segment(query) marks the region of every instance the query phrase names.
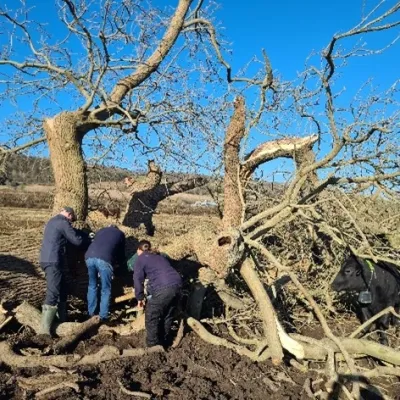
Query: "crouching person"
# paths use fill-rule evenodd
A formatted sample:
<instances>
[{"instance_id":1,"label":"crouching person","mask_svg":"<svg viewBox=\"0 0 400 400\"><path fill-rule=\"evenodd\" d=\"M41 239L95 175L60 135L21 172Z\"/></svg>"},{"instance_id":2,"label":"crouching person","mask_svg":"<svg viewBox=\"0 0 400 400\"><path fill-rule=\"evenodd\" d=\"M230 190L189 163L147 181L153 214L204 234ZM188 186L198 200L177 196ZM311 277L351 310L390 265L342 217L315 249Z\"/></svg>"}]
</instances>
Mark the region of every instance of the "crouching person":
<instances>
[{"instance_id":1,"label":"crouching person","mask_svg":"<svg viewBox=\"0 0 400 400\"><path fill-rule=\"evenodd\" d=\"M85 259L88 270L89 281L87 298L88 304L88 312L89 316L95 315L98 307L98 285L100 279L101 291L99 311L99 315L102 321L108 320L109 314L109 307L111 295L111 286L114 273L113 264L118 263L119 268L126 269L125 250L125 234L114 225L109 226L101 229L95 234L94 238L85 255Z\"/></svg>"},{"instance_id":2,"label":"crouching person","mask_svg":"<svg viewBox=\"0 0 400 400\"><path fill-rule=\"evenodd\" d=\"M163 256L152 252L150 242L146 240L141 240L137 252L138 256L134 268L134 282L135 294L140 308L145 307L145 323L147 335L146 341L148 347L160 345L166 346L169 345L170 331L182 284L181 276L178 273ZM144 280L148 279L148 290L149 296L146 305L144 299Z\"/></svg>"},{"instance_id":3,"label":"crouching person","mask_svg":"<svg viewBox=\"0 0 400 400\"><path fill-rule=\"evenodd\" d=\"M65 278L63 269L67 242L75 246L82 246L84 243L84 239L70 224L76 219L74 210L70 207L64 207L59 214L51 218L45 226L44 234L40 254L40 263L41 267L45 273L46 281L46 297L42 309L42 315L40 333L50 335L52 325L57 313L60 322L65 322L67 318L67 291Z\"/></svg>"}]
</instances>

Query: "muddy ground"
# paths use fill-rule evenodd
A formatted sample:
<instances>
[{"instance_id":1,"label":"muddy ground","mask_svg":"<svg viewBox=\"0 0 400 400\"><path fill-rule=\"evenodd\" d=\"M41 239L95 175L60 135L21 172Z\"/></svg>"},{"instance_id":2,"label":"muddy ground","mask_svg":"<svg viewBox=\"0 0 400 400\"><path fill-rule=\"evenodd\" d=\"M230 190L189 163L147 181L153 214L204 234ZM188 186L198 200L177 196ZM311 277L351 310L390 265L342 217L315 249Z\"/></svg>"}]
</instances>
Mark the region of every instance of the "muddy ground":
<instances>
[{"instance_id":1,"label":"muddy ground","mask_svg":"<svg viewBox=\"0 0 400 400\"><path fill-rule=\"evenodd\" d=\"M302 399L301 390L305 377L290 368L274 368L268 363L257 364L245 359L226 349L218 349L199 340L194 334L190 333L183 341L180 347L161 354L148 355L137 359L112 361L101 364L96 367L79 367L77 371L86 381L80 385L82 393L74 393L72 389L64 389L55 393L52 398L61 399L131 399L132 397L121 392L119 381L125 388L151 394L153 399L194 399L265 399L267 395L276 399ZM1 369L0 382L0 395L2 399L26 399L33 398L33 393L28 393L18 387L15 382L15 376L32 376L46 372L44 369L20 369L12 371L3 365ZM104 335L79 343L76 353L92 353L105 344L117 345L120 349L142 346L144 341L142 335L118 339ZM276 383L276 392L273 392L265 386L265 378L271 378ZM32 345L28 337L18 339L17 348L24 343Z\"/></svg>"},{"instance_id":2,"label":"muddy ground","mask_svg":"<svg viewBox=\"0 0 400 400\"><path fill-rule=\"evenodd\" d=\"M292 400L309 399L304 389L305 385L310 384L309 377L318 382L319 375L316 370L323 368L323 364L314 363L309 365L310 372L304 374L290 365L287 358L282 366L275 367L269 362L255 363L227 349L210 345L202 341L192 332L188 332L177 349L169 349L164 353L147 355L139 358L123 359L102 363L96 366L77 367L73 370L81 376L78 393L69 388L60 389L42 398L51 399L125 399L140 398L122 393L120 385L131 391L140 391L151 395L152 399L188 400L209 399L229 400L238 399L281 399ZM0 399L34 399L34 392L20 388L17 381L19 377L30 377L48 373L47 368L12 369L0 363ZM124 337L107 332L82 340L75 348L74 353L82 355L96 353L103 345L112 345L122 349L143 347L145 342L145 333ZM11 327L15 333L1 333L0 340L7 340L12 343L16 352L21 352L24 348L44 350L44 345L29 328L20 328L16 325ZM400 399L400 383L398 378L374 380L368 390L363 391L363 399L384 399L383 395L393 399ZM317 326L309 327L301 333L320 337L321 333ZM373 360L364 360L364 366L371 368ZM322 380L311 388L316 392ZM342 398L334 393L329 399Z\"/></svg>"}]
</instances>

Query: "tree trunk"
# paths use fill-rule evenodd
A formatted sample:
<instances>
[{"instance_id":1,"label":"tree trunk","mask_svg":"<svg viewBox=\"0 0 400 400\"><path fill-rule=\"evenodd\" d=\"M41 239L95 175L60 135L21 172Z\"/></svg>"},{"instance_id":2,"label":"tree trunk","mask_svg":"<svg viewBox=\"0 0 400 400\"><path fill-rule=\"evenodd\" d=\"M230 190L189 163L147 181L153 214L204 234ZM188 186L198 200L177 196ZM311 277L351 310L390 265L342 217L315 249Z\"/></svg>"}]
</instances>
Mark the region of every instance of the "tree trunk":
<instances>
[{"instance_id":1,"label":"tree trunk","mask_svg":"<svg viewBox=\"0 0 400 400\"><path fill-rule=\"evenodd\" d=\"M86 167L83 156L82 149L82 144L83 134L78 131L79 114L68 112L63 112L51 119L46 119L43 126L46 134L50 152L50 157L54 176L56 191L54 201L53 212L58 213L63 206L68 206L73 207L76 213L78 220L85 220L87 215L88 201L88 191L86 173Z\"/></svg>"},{"instance_id":2,"label":"tree trunk","mask_svg":"<svg viewBox=\"0 0 400 400\"><path fill-rule=\"evenodd\" d=\"M240 160L239 155L240 147L240 143L245 133L245 105L243 97L238 97L234 103L234 112L227 130L224 145L224 165L225 169L224 182L224 202L223 225L223 229L236 228L240 225L243 210L243 206L240 195Z\"/></svg>"}]
</instances>

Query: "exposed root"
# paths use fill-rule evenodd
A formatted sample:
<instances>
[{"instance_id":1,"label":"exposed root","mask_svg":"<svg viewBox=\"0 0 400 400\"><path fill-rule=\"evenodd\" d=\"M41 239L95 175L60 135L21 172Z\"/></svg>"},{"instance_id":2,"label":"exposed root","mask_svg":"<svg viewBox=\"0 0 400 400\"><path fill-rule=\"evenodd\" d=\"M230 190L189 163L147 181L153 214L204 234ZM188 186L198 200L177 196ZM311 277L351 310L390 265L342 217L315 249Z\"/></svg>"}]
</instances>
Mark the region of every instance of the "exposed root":
<instances>
[{"instance_id":1,"label":"exposed root","mask_svg":"<svg viewBox=\"0 0 400 400\"><path fill-rule=\"evenodd\" d=\"M149 354L161 352L165 352L161 346L157 346L146 349L141 348L121 350L113 346L104 346L97 352L93 354L84 356L74 355L31 356L22 356L15 353L7 342L0 342L0 361L11 367L24 368L46 367L55 366L61 368L69 368L81 365L96 365L102 362L108 361L120 358L135 357L140 357Z\"/></svg>"},{"instance_id":2,"label":"exposed root","mask_svg":"<svg viewBox=\"0 0 400 400\"><path fill-rule=\"evenodd\" d=\"M15 308L14 313L17 320L21 325L30 327L37 335L40 332L41 314L39 310L27 302L25 301ZM80 329L81 324L76 322L68 322L64 323L55 325L55 333L60 337L66 336L73 335L76 329Z\"/></svg>"},{"instance_id":3,"label":"exposed root","mask_svg":"<svg viewBox=\"0 0 400 400\"><path fill-rule=\"evenodd\" d=\"M118 334L122 336L126 336L135 333L139 332L145 329L145 316L143 312L138 312L137 317L135 320L130 323L125 324L117 326L110 327L104 325L100 327L99 331L102 332L106 331L110 332L110 331Z\"/></svg>"},{"instance_id":4,"label":"exposed root","mask_svg":"<svg viewBox=\"0 0 400 400\"><path fill-rule=\"evenodd\" d=\"M264 327L264 334L268 342L273 364L277 365L281 363L283 356L282 345L278 333L275 314L272 304L264 287L252 265L250 259L246 259L243 263L240 271L251 291L259 307Z\"/></svg>"},{"instance_id":5,"label":"exposed root","mask_svg":"<svg viewBox=\"0 0 400 400\"><path fill-rule=\"evenodd\" d=\"M118 304L132 299L135 298L135 294L133 290L132 292L126 294L115 298L114 303Z\"/></svg>"},{"instance_id":6,"label":"exposed root","mask_svg":"<svg viewBox=\"0 0 400 400\"><path fill-rule=\"evenodd\" d=\"M79 385L73 382L61 382L61 383L45 389L35 394L35 398L41 398L50 393L63 388L68 387L74 389L78 394L79 390L80 392Z\"/></svg>"},{"instance_id":7,"label":"exposed root","mask_svg":"<svg viewBox=\"0 0 400 400\"><path fill-rule=\"evenodd\" d=\"M308 371L308 367L305 365L300 363L294 359L290 359L289 364L290 362L290 365L298 370L303 373L307 373Z\"/></svg>"},{"instance_id":8,"label":"exposed root","mask_svg":"<svg viewBox=\"0 0 400 400\"><path fill-rule=\"evenodd\" d=\"M209 343L218 346L222 346L232 350L242 356L245 356L249 358L254 361L259 362L267 360L271 355L269 351L264 351L260 356L257 352L253 352L247 349L246 347L235 344L223 338L218 337L208 332L200 322L190 317L187 321L188 325L192 328L195 333L199 335L200 338Z\"/></svg>"},{"instance_id":9,"label":"exposed root","mask_svg":"<svg viewBox=\"0 0 400 400\"><path fill-rule=\"evenodd\" d=\"M118 383L122 392L125 394L138 397L147 399L151 399L152 396L150 394L138 391L131 391L125 388L122 383L118 380Z\"/></svg>"},{"instance_id":10,"label":"exposed root","mask_svg":"<svg viewBox=\"0 0 400 400\"><path fill-rule=\"evenodd\" d=\"M279 389L278 385L269 378L264 376L263 381L268 388L274 393L278 391L279 391Z\"/></svg>"},{"instance_id":11,"label":"exposed root","mask_svg":"<svg viewBox=\"0 0 400 400\"><path fill-rule=\"evenodd\" d=\"M57 343L54 347L54 354L60 354L66 350L75 343L85 334L100 324L100 316L93 316L93 317L81 324L77 329L73 331L71 335L66 336Z\"/></svg>"},{"instance_id":12,"label":"exposed root","mask_svg":"<svg viewBox=\"0 0 400 400\"><path fill-rule=\"evenodd\" d=\"M67 381L73 383L79 382L81 378L79 375L65 371L61 371L56 373L48 374L41 375L37 377L24 378L22 377L17 378L18 385L23 389L35 391L39 390L43 390L49 387L58 385L63 382Z\"/></svg>"}]
</instances>

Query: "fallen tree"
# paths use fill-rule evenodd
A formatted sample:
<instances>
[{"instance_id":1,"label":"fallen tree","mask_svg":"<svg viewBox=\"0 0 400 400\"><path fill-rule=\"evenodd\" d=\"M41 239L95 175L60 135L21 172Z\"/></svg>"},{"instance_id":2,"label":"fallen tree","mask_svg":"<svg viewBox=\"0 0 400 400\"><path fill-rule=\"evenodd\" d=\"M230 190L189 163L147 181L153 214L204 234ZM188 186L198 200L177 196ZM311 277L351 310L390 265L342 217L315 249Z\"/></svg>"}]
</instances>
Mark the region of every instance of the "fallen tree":
<instances>
[{"instance_id":1,"label":"fallen tree","mask_svg":"<svg viewBox=\"0 0 400 400\"><path fill-rule=\"evenodd\" d=\"M367 224L360 225L354 200L359 196L357 205L365 202L365 188L376 189L376 198L387 196L390 200L399 201L394 188L398 182L400 171L392 162L392 152L382 148L383 158L377 161L369 146L381 146L381 137L395 148L396 113L369 122L359 117L377 106L377 97L371 96L358 106L353 122L337 118L337 99L333 93L332 82L340 60L347 58L335 46L349 37L378 30L392 29L393 25L382 22L399 12L398 5L368 22L364 20L357 26L342 34L334 36L322 54L323 67L310 66L304 73L298 87L294 88L289 101L293 102L292 112L311 121L316 133L308 136L294 135L261 144L245 158L240 157L242 140L260 120L267 98L272 101L268 104L269 109L284 114L279 83L274 80L269 60L265 54L265 77L262 81L246 80L260 87L260 110L250 113L247 125L244 98L238 97L235 101L233 114L225 134L224 147L224 208L220 226L212 230L199 229L180 237L177 242L162 249L174 258L193 257L204 267L199 271L199 280L205 286L213 285L219 278L228 281L230 275L242 276L258 307L258 318L261 322L262 332L249 332L243 337L235 333L228 320L226 323L231 340L213 335L194 319L189 319L188 323L205 341L227 347L254 360L272 359L274 364L281 363L284 349L297 358L326 361L327 391L332 391L332 382L338 382L338 352L350 372L347 377L363 375L352 354L360 353L398 366L398 352L368 340L338 337L330 327L320 307L291 266L306 260L309 269L314 265L332 266L340 261L347 246L360 256L396 262L392 257L395 253L390 248L383 254L380 246L372 244L372 236ZM267 276L269 286L286 274L291 280L297 294L320 323L326 338L320 341L297 335L288 335L280 322L260 275ZM265 163L280 158L292 159L294 169L280 196L265 202L263 207L253 215L248 214L248 201L249 181L256 169ZM332 145L326 154L317 155L315 145L326 137ZM356 380L352 384L352 398L359 398L360 383ZM314 105L322 100L326 107L320 116ZM395 98L396 92L392 87L384 94L391 99ZM318 80L319 90L313 91L307 85ZM361 175L354 173L353 164L363 171ZM327 293L329 278L325 277L324 288ZM356 49L349 53L348 58L358 53ZM324 124L328 125L328 133L321 128ZM391 374L396 374L398 369L391 369ZM252 345L256 346L255 351L248 348Z\"/></svg>"},{"instance_id":2,"label":"fallen tree","mask_svg":"<svg viewBox=\"0 0 400 400\"><path fill-rule=\"evenodd\" d=\"M190 317L187 321L189 326L204 340L211 344L228 348L255 361L260 362L272 358L273 352L267 348L267 342L260 340L255 342L256 348L253 352L241 345L236 344L232 341L216 336L211 333L198 321ZM350 354L357 354L359 359L362 355L365 357L369 356L396 366L400 366L400 352L369 340L342 337L338 339L345 349ZM341 349L329 339L316 340L297 334L288 334L302 349L302 355L297 359L302 360L326 361L331 351L341 354Z\"/></svg>"}]
</instances>

